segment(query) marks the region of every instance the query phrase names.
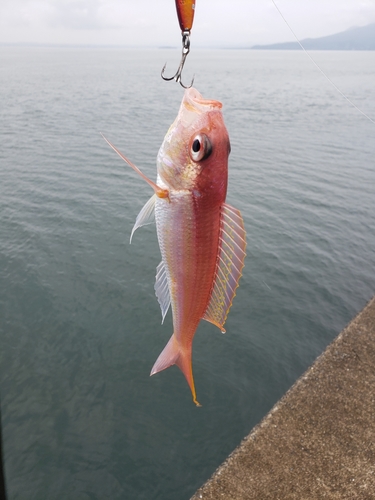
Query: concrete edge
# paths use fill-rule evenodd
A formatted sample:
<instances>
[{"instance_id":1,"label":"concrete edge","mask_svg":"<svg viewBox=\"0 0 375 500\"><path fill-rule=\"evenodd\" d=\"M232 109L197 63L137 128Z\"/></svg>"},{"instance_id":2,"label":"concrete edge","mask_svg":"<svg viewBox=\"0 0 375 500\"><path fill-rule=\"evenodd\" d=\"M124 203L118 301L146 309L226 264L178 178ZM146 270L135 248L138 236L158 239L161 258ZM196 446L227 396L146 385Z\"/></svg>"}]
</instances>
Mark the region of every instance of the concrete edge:
<instances>
[{"instance_id":1,"label":"concrete edge","mask_svg":"<svg viewBox=\"0 0 375 500\"><path fill-rule=\"evenodd\" d=\"M350 458L368 472L362 483L363 494L372 483L374 496L368 497L375 499L375 446L367 446L369 437L375 443L375 395L362 390L375 387L375 297L373 297L296 382L218 468L212 476L196 493L190 500L226 498L234 499L269 498L364 498L347 489L346 474L342 475L345 484L335 490L345 492L336 497L335 491L319 489L312 472L313 468L319 469L318 463L324 464L330 460L340 463L343 459L347 433L357 434L358 440L351 439L353 447L364 446L366 450L365 456L359 452ZM303 433L304 422L316 441L310 442L311 459L306 461L298 446L301 441L308 441ZM294 485L291 490L285 489L283 495L279 497L277 492L282 490L274 485L292 481ZM330 470L335 483L340 483L340 466ZM326 450L324 444L327 434L335 445L331 450ZM283 434L282 438L270 430L278 426ZM335 426L337 417L344 424ZM353 388L354 383L356 387L355 391L347 391L347 387ZM365 353L370 355L364 366ZM284 460L282 464L271 456ZM287 471L288 463L294 474ZM294 460L291 456L300 457L300 461ZM324 482L331 483L329 475ZM313 417L314 427L309 422ZM298 491L297 495L292 494L292 490Z\"/></svg>"}]
</instances>

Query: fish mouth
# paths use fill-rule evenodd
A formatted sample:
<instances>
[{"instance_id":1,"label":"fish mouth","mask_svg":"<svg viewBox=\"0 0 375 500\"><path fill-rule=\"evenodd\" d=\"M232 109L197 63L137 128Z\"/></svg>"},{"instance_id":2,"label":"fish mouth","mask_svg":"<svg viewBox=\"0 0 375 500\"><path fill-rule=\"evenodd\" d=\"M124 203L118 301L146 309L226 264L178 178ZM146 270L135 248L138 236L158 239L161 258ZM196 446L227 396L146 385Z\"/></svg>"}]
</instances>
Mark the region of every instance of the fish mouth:
<instances>
[{"instance_id":1,"label":"fish mouth","mask_svg":"<svg viewBox=\"0 0 375 500\"><path fill-rule=\"evenodd\" d=\"M192 87L187 89L186 89L183 100L183 104L188 108L193 108L199 112L207 112L208 109L222 109L222 103L216 100L206 99L194 88Z\"/></svg>"},{"instance_id":2,"label":"fish mouth","mask_svg":"<svg viewBox=\"0 0 375 500\"><path fill-rule=\"evenodd\" d=\"M200 117L211 112L220 112L222 107L222 103L216 100L206 99L194 88L189 88L185 91L178 115L174 124L176 126L182 125L184 128L189 126Z\"/></svg>"}]
</instances>

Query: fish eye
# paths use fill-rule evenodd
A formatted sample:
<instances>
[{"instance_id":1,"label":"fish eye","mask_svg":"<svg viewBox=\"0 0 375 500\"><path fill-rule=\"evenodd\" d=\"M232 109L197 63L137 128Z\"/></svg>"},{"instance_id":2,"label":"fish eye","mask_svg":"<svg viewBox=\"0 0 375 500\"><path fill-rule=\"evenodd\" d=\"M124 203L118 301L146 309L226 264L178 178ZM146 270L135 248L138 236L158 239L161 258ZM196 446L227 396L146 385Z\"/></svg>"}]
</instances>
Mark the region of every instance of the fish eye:
<instances>
[{"instance_id":1,"label":"fish eye","mask_svg":"<svg viewBox=\"0 0 375 500\"><path fill-rule=\"evenodd\" d=\"M204 134L199 134L194 137L191 144L190 153L192 160L196 162L204 160L209 157L212 151L212 145L208 137Z\"/></svg>"},{"instance_id":2,"label":"fish eye","mask_svg":"<svg viewBox=\"0 0 375 500\"><path fill-rule=\"evenodd\" d=\"M201 144L199 140L200 139L195 139L193 143L192 148L193 152L197 153L197 151L198 153L201 147Z\"/></svg>"}]
</instances>

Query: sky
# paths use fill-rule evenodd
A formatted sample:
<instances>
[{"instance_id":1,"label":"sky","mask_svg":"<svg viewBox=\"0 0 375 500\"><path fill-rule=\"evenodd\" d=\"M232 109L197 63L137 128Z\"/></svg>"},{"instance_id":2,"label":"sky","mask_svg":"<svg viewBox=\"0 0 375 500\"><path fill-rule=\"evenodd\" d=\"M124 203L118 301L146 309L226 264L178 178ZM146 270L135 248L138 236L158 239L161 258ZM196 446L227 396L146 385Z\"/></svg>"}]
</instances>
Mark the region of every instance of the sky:
<instances>
[{"instance_id":1,"label":"sky","mask_svg":"<svg viewBox=\"0 0 375 500\"><path fill-rule=\"evenodd\" d=\"M137 46L141 47L180 46L181 42L180 30L177 19L174 0L0 0L0 43L16 43ZM195 18L191 36L191 43L198 47L239 47L295 40L271 0L196 0ZM362 26L375 22L375 0L274 0L299 39L320 37L336 33L357 26Z\"/></svg>"}]
</instances>

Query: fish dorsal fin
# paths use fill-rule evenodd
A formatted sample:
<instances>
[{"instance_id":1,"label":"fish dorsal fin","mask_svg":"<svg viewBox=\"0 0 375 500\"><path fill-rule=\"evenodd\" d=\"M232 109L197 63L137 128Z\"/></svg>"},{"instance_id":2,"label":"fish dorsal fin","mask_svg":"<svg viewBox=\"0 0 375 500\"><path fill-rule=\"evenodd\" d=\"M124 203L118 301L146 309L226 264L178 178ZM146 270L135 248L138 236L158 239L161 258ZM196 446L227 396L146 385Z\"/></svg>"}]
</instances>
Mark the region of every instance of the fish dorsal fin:
<instances>
[{"instance_id":1,"label":"fish dorsal fin","mask_svg":"<svg viewBox=\"0 0 375 500\"><path fill-rule=\"evenodd\" d=\"M219 239L219 246L215 279L209 304L203 318L208 321L219 327L224 334L225 331L223 327L225 322L238 286L244 264L246 244L246 234L242 217L240 211L224 203L221 209L221 227Z\"/></svg>"},{"instance_id":2,"label":"fish dorsal fin","mask_svg":"<svg viewBox=\"0 0 375 500\"><path fill-rule=\"evenodd\" d=\"M157 268L156 278L155 285L155 292L159 303L161 308L162 316L162 323L163 323L168 310L170 305L170 296L168 283L166 271L163 261L161 261Z\"/></svg>"},{"instance_id":3,"label":"fish dorsal fin","mask_svg":"<svg viewBox=\"0 0 375 500\"><path fill-rule=\"evenodd\" d=\"M155 220L155 208L156 194L154 194L147 202L141 210L136 219L130 238L130 244L134 233L139 227L149 224L153 223Z\"/></svg>"},{"instance_id":4,"label":"fish dorsal fin","mask_svg":"<svg viewBox=\"0 0 375 500\"><path fill-rule=\"evenodd\" d=\"M159 187L156 183L149 179L146 175L142 173L140 169L135 165L116 148L103 134L101 134L104 139L111 148L134 170L154 189L156 195L160 198L167 198L169 201L169 190Z\"/></svg>"}]
</instances>

